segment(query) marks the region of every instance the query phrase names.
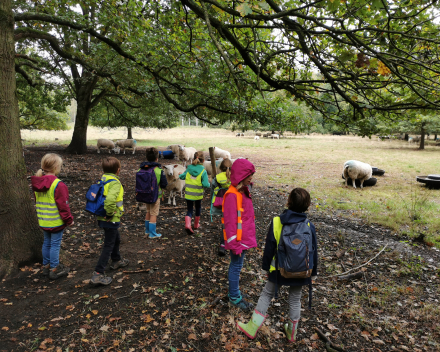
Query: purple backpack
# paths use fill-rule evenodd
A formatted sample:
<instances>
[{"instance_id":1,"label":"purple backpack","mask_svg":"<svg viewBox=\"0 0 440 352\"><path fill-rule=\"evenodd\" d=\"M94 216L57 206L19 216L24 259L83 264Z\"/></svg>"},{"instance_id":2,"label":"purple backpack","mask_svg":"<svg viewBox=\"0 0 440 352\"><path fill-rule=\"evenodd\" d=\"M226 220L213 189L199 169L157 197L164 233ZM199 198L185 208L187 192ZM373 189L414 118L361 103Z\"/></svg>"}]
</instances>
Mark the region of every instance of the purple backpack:
<instances>
[{"instance_id":1,"label":"purple backpack","mask_svg":"<svg viewBox=\"0 0 440 352\"><path fill-rule=\"evenodd\" d=\"M159 192L158 181L153 167L149 167L145 169L141 168L136 174L136 201L144 203L154 203L157 201Z\"/></svg>"}]
</instances>

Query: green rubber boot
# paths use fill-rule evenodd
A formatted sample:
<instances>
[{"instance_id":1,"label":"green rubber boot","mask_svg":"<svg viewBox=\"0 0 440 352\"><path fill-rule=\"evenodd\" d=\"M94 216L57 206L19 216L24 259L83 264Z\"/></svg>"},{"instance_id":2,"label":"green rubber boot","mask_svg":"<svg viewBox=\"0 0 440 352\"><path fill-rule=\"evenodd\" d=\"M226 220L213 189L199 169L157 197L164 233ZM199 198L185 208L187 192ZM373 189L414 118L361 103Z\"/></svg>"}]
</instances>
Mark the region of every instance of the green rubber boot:
<instances>
[{"instance_id":1,"label":"green rubber boot","mask_svg":"<svg viewBox=\"0 0 440 352\"><path fill-rule=\"evenodd\" d=\"M284 325L284 329L286 334L286 336L290 343L291 342L295 342L296 340L297 327L298 325L299 320L292 320L290 318L288 323Z\"/></svg>"},{"instance_id":2,"label":"green rubber boot","mask_svg":"<svg viewBox=\"0 0 440 352\"><path fill-rule=\"evenodd\" d=\"M267 316L262 315L262 314L255 309L253 314L251 320L246 324L239 322L237 323L237 327L251 339L255 338L258 331L262 326Z\"/></svg>"}]
</instances>

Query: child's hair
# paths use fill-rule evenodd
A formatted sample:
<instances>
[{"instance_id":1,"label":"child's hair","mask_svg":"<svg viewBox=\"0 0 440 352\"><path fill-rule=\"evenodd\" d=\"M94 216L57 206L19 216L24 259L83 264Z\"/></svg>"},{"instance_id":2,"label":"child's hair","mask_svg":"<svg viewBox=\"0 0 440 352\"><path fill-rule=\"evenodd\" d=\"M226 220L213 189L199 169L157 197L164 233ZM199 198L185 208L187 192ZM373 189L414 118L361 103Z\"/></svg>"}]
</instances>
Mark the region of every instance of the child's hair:
<instances>
[{"instance_id":1,"label":"child's hair","mask_svg":"<svg viewBox=\"0 0 440 352\"><path fill-rule=\"evenodd\" d=\"M63 161L61 157L57 154L51 153L47 153L49 154L44 155L42 159L41 160L41 169L40 169L36 172L36 176L40 177L49 172L54 174L57 175L59 174L62 166Z\"/></svg>"},{"instance_id":2,"label":"child's hair","mask_svg":"<svg viewBox=\"0 0 440 352\"><path fill-rule=\"evenodd\" d=\"M229 182L230 180L231 170L232 164L231 160L226 158L225 160L224 158L219 167L220 171L225 172L226 172L226 175Z\"/></svg>"},{"instance_id":3,"label":"child's hair","mask_svg":"<svg viewBox=\"0 0 440 352\"><path fill-rule=\"evenodd\" d=\"M146 157L148 162L156 162L154 161L158 160L159 154L158 150L156 148L152 147L151 148L147 148L146 153Z\"/></svg>"},{"instance_id":4,"label":"child's hair","mask_svg":"<svg viewBox=\"0 0 440 352\"><path fill-rule=\"evenodd\" d=\"M194 156L192 164L193 165L203 164L205 160L204 156L204 152L202 151L198 151L194 153Z\"/></svg>"},{"instance_id":5,"label":"child's hair","mask_svg":"<svg viewBox=\"0 0 440 352\"><path fill-rule=\"evenodd\" d=\"M306 190L302 188L296 188L291 191L291 192L288 198L287 204L286 204L289 210L300 213L306 212L311 203L311 200L310 195L307 190Z\"/></svg>"},{"instance_id":6,"label":"child's hair","mask_svg":"<svg viewBox=\"0 0 440 352\"><path fill-rule=\"evenodd\" d=\"M115 174L121 166L120 162L117 158L113 157L105 157L102 161L102 166L104 173L113 173Z\"/></svg>"}]
</instances>

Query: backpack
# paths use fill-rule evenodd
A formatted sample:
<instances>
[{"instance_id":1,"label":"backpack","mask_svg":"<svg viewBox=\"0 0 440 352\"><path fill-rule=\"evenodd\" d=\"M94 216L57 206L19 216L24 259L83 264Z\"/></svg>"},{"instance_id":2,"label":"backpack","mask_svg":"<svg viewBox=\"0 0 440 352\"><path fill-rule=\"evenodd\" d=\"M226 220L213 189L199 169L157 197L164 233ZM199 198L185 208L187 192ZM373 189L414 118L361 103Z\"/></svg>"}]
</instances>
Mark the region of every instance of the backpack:
<instances>
[{"instance_id":1,"label":"backpack","mask_svg":"<svg viewBox=\"0 0 440 352\"><path fill-rule=\"evenodd\" d=\"M278 261L278 268L282 276L286 278L308 278L312 276L314 251L317 249L313 247L312 237L313 238L309 220L307 219L303 222L292 224L287 224L282 226L281 234L279 234L279 229L281 226L281 221L279 217L275 217L274 220L274 232L275 238L277 238L276 227L278 230L279 241L277 253Z\"/></svg>"},{"instance_id":2,"label":"backpack","mask_svg":"<svg viewBox=\"0 0 440 352\"><path fill-rule=\"evenodd\" d=\"M144 203L154 203L157 201L159 192L158 181L155 174L154 167L149 167L145 169L141 168L136 174L136 190L135 188L136 196L136 201Z\"/></svg>"},{"instance_id":3,"label":"backpack","mask_svg":"<svg viewBox=\"0 0 440 352\"><path fill-rule=\"evenodd\" d=\"M106 198L103 194L104 192L104 186L108 183L117 180L111 179L105 182L100 180L90 186L86 194L86 205L85 210L95 215L104 217L106 216L106 212L104 208L104 202Z\"/></svg>"}]
</instances>

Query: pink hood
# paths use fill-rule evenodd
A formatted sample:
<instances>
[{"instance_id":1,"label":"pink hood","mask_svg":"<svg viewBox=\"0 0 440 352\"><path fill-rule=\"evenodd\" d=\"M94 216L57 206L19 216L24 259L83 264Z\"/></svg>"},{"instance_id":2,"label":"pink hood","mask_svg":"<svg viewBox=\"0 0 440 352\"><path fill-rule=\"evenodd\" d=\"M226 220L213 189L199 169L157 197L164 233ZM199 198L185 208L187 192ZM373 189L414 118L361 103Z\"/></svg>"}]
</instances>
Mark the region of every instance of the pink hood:
<instances>
[{"instance_id":1,"label":"pink hood","mask_svg":"<svg viewBox=\"0 0 440 352\"><path fill-rule=\"evenodd\" d=\"M247 177L255 173L255 171L256 171L254 166L251 162L246 159L237 159L233 164L231 168L231 175L230 179L233 186L236 186L243 180Z\"/></svg>"}]
</instances>

